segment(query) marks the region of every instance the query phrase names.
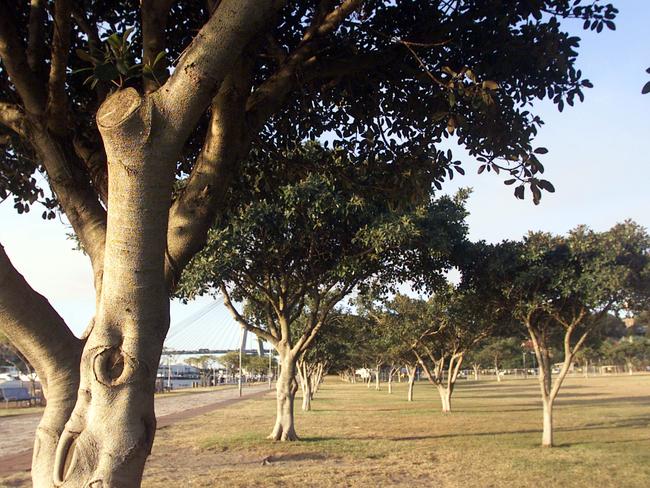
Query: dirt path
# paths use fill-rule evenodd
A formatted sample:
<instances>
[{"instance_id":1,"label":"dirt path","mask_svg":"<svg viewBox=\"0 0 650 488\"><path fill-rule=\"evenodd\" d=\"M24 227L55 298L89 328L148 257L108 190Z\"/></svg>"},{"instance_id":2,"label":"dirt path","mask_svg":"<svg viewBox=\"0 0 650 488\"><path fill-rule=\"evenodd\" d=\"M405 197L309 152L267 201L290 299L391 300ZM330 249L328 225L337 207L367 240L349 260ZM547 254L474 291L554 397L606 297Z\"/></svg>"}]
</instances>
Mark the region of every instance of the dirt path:
<instances>
[{"instance_id":1,"label":"dirt path","mask_svg":"<svg viewBox=\"0 0 650 488\"><path fill-rule=\"evenodd\" d=\"M269 391L267 385L245 387L242 398L239 398L237 388L192 394L156 397L155 406L158 428L164 427L173 423L207 413L211 411L251 397L261 395ZM31 462L33 439L41 414L34 414L0 418L0 476L6 476L15 472L29 470Z\"/></svg>"}]
</instances>

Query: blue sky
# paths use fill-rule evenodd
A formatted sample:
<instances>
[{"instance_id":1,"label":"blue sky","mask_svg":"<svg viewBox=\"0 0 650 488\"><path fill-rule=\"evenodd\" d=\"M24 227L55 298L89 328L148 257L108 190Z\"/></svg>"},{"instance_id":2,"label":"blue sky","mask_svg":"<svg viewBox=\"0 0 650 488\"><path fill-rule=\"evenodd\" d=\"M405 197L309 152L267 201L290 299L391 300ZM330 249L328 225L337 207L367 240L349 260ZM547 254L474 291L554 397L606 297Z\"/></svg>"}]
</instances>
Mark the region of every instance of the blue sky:
<instances>
[{"instance_id":1,"label":"blue sky","mask_svg":"<svg viewBox=\"0 0 650 488\"><path fill-rule=\"evenodd\" d=\"M643 0L618 0L620 12L616 32L606 31L599 35L581 30L580 23L568 24L569 30L582 38L578 65L596 87L586 91L586 101L561 113L550 103L537 104L535 110L546 122L536 141L536 145L548 148L550 152L542 157L546 177L555 184L556 194L545 193L540 206L534 206L531 200L515 200L511 188L503 185L502 178L489 174L476 175L476 164L465 158L467 176L450 181L443 190L453 192L459 187L473 187L474 191L468 205L470 238L495 242L505 239L520 239L529 229L563 233L580 224L586 224L596 230L604 230L629 217L648 228L650 224L650 96L641 96L641 88L650 78L645 69L650 66L650 46L647 23L650 18L650 2ZM0 205L0 240L15 265L35 289L47 297L76 333L81 333L94 312L94 296L89 262L83 254L72 250L74 244L64 236L69 230L58 220L44 222L36 210L25 216L16 214L9 199ZM239 329L222 306L216 307L193 325L174 333L182 320L199 312L212 301L208 297L187 305L172 303L172 327L170 344L175 346L236 347Z\"/></svg>"}]
</instances>

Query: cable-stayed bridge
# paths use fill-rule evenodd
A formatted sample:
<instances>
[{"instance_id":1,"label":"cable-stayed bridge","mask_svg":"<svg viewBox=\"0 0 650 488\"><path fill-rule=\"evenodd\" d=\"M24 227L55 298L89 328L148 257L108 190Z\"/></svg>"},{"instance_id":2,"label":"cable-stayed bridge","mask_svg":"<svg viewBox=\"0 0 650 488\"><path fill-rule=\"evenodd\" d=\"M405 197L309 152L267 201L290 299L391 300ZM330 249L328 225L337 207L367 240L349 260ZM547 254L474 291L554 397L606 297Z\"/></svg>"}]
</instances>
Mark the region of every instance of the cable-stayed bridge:
<instances>
[{"instance_id":1,"label":"cable-stayed bridge","mask_svg":"<svg viewBox=\"0 0 650 488\"><path fill-rule=\"evenodd\" d=\"M229 351L239 350L242 339L242 328L232 318L229 312L223 304L223 297L219 296L215 299L203 300L199 303L192 303L188 306L178 307L172 311L172 321L164 345L163 355L182 355L223 354ZM245 349L248 354L256 354L260 351L257 338L254 334L248 333L246 339ZM181 320L176 320L174 316L179 315L181 311L186 313ZM268 353L268 344L265 344L263 353ZM192 311L187 313L188 307Z\"/></svg>"}]
</instances>

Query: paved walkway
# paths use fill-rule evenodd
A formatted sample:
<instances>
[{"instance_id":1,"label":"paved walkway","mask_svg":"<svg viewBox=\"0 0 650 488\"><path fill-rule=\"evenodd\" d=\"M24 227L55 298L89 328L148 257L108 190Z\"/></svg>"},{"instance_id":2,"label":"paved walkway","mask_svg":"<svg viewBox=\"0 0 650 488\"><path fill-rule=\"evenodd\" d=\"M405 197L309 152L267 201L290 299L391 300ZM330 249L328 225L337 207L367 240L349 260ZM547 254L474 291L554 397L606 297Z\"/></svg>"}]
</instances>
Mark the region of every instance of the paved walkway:
<instances>
[{"instance_id":1,"label":"paved walkway","mask_svg":"<svg viewBox=\"0 0 650 488\"><path fill-rule=\"evenodd\" d=\"M19 470L28 469L31 462L31 453L35 432L41 416L40 414L0 417L0 476L6 475ZM240 400L237 387L216 391L164 396L157 396L155 400L155 406L158 428L163 427L184 419L207 413L218 408L223 407ZM242 399L257 396L269 391L268 385L257 385L244 388Z\"/></svg>"}]
</instances>

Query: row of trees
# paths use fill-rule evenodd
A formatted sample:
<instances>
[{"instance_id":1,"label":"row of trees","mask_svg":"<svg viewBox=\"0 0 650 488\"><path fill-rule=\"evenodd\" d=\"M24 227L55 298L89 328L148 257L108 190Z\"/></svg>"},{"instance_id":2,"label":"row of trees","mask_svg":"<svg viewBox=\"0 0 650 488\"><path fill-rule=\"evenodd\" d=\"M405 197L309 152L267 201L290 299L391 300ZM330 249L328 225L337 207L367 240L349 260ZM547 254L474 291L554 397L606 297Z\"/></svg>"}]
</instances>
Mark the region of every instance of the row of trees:
<instances>
[{"instance_id":1,"label":"row of trees","mask_svg":"<svg viewBox=\"0 0 650 488\"><path fill-rule=\"evenodd\" d=\"M157 366L168 327L170 296L221 291L239 323L274 345L281 358L275 438L293 438L292 391L297 362L324 327L336 303L361 285L387 287L423 267L438 282L463 234L461 201L431 198L431 190L465 169L440 143L452 134L479 164L478 172L506 175L518 199L528 192L538 204L542 190L553 191L538 156L547 151L531 143L542 120L531 111L533 101L549 97L560 109L582 97L591 84L575 66L579 38L569 35L561 23L570 18L595 31L613 27L617 9L600 1L559 0L484 2L340 0L336 1L210 0L204 2L80 0L0 2L0 199L11 197L19 214L41 205L45 220L64 213L90 262L94 277L96 310L82 338L75 337L52 305L26 282L0 246L0 326L38 372L49 400L37 432L32 474L35 487L138 486L155 434L153 396ZM326 153L303 144L316 139L329 140L336 151ZM251 313L239 313L231 302L246 298ZM316 157L302 158L305 150L316 151Z\"/></svg>"},{"instance_id":2,"label":"row of trees","mask_svg":"<svg viewBox=\"0 0 650 488\"><path fill-rule=\"evenodd\" d=\"M422 369L427 379L440 393L443 413L451 411L451 396L463 362L470 356L469 363L477 366L488 357L497 371L504 356L521 353L521 341L525 338L535 354L543 406L543 446L553 446L552 414L554 402L572 363L585 360L589 338L596 344L598 331L603 331L617 319L610 314L647 310L650 303L650 238L646 230L629 220L604 232L594 232L581 225L563 237L544 233L530 233L522 242L505 242L497 245L473 244L461 253L462 278L458 285L437 288L427 300L398 295L388 299L374 296L361 301L356 320L367 323L363 335L372 338L367 341L364 363L373 365L378 372L383 364L390 364L389 382L396 367L406 366L410 381L408 399L412 400L412 385L416 366ZM612 354L644 355L645 341L621 342L612 348ZM560 362L557 375L552 375L553 365ZM486 346L478 347L490 337Z\"/></svg>"}]
</instances>

